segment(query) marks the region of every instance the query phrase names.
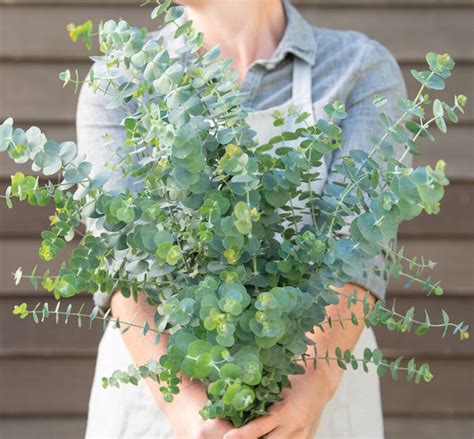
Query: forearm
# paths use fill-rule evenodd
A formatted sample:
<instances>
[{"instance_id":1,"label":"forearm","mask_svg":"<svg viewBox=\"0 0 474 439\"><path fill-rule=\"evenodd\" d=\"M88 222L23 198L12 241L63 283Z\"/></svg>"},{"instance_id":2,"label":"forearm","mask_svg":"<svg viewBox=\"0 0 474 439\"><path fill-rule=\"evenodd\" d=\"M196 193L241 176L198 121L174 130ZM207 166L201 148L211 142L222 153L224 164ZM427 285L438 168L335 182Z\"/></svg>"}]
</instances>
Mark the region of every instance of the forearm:
<instances>
[{"instance_id":1,"label":"forearm","mask_svg":"<svg viewBox=\"0 0 474 439\"><path fill-rule=\"evenodd\" d=\"M200 437L213 438L223 437L225 433L232 428L229 422L217 419L205 422L199 414L199 410L207 403L206 387L197 380L192 381L182 375L179 394L175 395L172 402L165 402L160 391L160 384L148 378L147 383L158 406L165 415L172 427L176 437L183 438L195 438ZM141 365L152 359L158 359L167 352L168 334L162 334L160 342L156 344L154 342L156 334L150 331L145 335L140 329L133 327L122 336L135 363ZM132 321L142 324L146 321L150 324L154 321L154 316L156 308L146 303L144 294L139 294L138 303L131 298L126 298L119 294L113 294L111 302L111 307L113 315L123 321Z\"/></svg>"},{"instance_id":2,"label":"forearm","mask_svg":"<svg viewBox=\"0 0 474 439\"><path fill-rule=\"evenodd\" d=\"M151 359L158 359L167 352L167 346L168 336L166 333L162 334L159 344L154 342L157 333L149 331L145 336L140 328L131 327L126 333L122 334L122 336L135 364L140 365L147 363ZM154 315L156 308L146 303L145 296L139 293L138 302L136 302L131 298L126 298L120 294L113 294L111 301L111 308L113 316L125 322L133 320L137 324L143 325L147 321L150 325L154 320ZM176 395L172 403L165 402L160 391L160 384L148 378L147 383L158 406L168 415L175 405L179 404L181 393ZM186 377L182 377L181 390L190 386L191 382Z\"/></svg>"},{"instance_id":3,"label":"forearm","mask_svg":"<svg viewBox=\"0 0 474 439\"><path fill-rule=\"evenodd\" d=\"M252 421L239 429L234 429L226 435L224 439L251 439L266 436L274 438L287 437L313 437L318 425L321 414L336 390L343 372L332 360L328 366L324 360L318 360L316 370L311 360L307 362L305 375L290 375L291 388L285 388L281 394L283 400L272 405L268 410L270 416L263 416ZM362 323L356 326L349 322L342 328L337 322L331 326L324 324L324 332L318 327L314 328L314 332L306 335L317 344L317 357L325 356L327 349L329 356L334 357L335 347L352 350L356 344L363 329ZM328 316L333 320L350 319L352 311L357 315L363 315L363 305L359 302L348 309L345 298L341 296L340 303L327 308ZM334 289L347 296L357 289L359 299L363 299L366 292L364 288L358 287L352 284L348 284L342 288ZM307 352L310 357L314 356L314 350L310 347ZM375 296L370 296L369 301L372 305L375 301Z\"/></svg>"},{"instance_id":4,"label":"forearm","mask_svg":"<svg viewBox=\"0 0 474 439\"><path fill-rule=\"evenodd\" d=\"M316 343L317 353L318 357L325 356L327 351L330 357L334 358L336 348L339 347L343 352L348 348L351 352L356 344L364 328L364 324L361 320L358 325L354 325L351 321L351 314L353 313L358 317L363 315L363 305L362 300L366 294L366 290L353 284L347 284L341 288L332 288L337 292L341 293L338 305L331 305L327 307L327 315L333 322L331 326L326 321L323 325L324 333L320 328L316 327L313 333L308 333L307 336ZM316 371L314 368L313 363L309 360L306 366L306 372L309 380L317 383L318 389L318 393L328 400L332 397L338 386L343 370L336 365L334 361L330 361L329 366L324 360L318 359ZM356 288L359 301L348 308L346 297L352 293ZM373 295L369 295L369 304L373 305L376 299ZM307 354L312 357L314 356L314 350L310 347ZM338 322L342 321L342 325Z\"/></svg>"}]
</instances>

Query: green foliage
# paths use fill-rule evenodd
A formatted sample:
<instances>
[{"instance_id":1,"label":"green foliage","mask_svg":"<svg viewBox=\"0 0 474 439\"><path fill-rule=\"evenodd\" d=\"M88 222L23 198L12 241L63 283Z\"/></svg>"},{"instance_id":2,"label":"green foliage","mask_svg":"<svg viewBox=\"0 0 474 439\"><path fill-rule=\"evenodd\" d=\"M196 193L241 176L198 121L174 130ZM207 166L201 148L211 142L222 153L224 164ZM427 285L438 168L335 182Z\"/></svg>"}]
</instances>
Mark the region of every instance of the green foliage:
<instances>
[{"instance_id":1,"label":"green foliage","mask_svg":"<svg viewBox=\"0 0 474 439\"><path fill-rule=\"evenodd\" d=\"M85 45L89 50L92 49L91 33L93 29L93 24L91 20L84 22L84 24L77 26L73 23L70 23L67 27L68 32L69 30L69 35L72 41L76 42L78 39L82 39Z\"/></svg>"},{"instance_id":2,"label":"green foliage","mask_svg":"<svg viewBox=\"0 0 474 439\"><path fill-rule=\"evenodd\" d=\"M293 118L298 127L295 132L283 132L264 145L258 145L241 106L243 99L228 60L220 59L217 47L199 55L204 37L189 25L176 23L184 10L165 1L153 10L153 18L163 16L166 25L177 27L173 36L185 38L178 54L169 53L162 39L150 39L145 29L134 28L124 21L101 23L98 34L101 57L92 57L106 67L93 71L85 84L98 92L114 93L108 108L122 108L128 113L123 122L127 140L114 148L119 162L115 169L122 178L133 179L135 189L118 192L107 185L110 173L92 174L92 165L79 155L75 143L49 141L36 126L26 131L14 127L11 118L0 125L0 149L18 163L32 162L32 168L46 176L57 174L60 182L41 185L37 178L16 173L4 197L9 208L14 198L40 207L53 202L56 208L49 230L43 232L39 256L45 261L53 260L75 235L82 219L93 220L100 233L87 232L58 273L26 276L19 269L14 280L29 278L36 289L38 281L58 299L71 297L83 292L119 292L130 297L143 290L149 303L156 306L155 320L140 327L144 334L170 332L167 354L144 365L117 372L103 381L104 386L116 386L149 377L161 383L166 401L179 392L180 373L208 384L209 404L200 412L205 419L226 418L238 425L263 414L289 383L288 375L305 373L301 363L308 360L314 347L313 361L326 361L342 368L375 365L380 376L389 372L396 379L400 370L405 370L409 379L430 381L428 365L416 366L413 359L404 367L400 358L389 364L379 351L367 350L362 359L355 358L349 351L320 355L306 333L344 321L327 318L325 307L340 300L330 286L340 286L366 274L366 262L383 251L388 257L383 276L405 277L409 284L418 283L429 293L442 294L442 287L422 275L435 264L408 258L394 248L398 225L423 213L437 214L447 181L444 162L414 169L403 162L407 154L418 154L416 139L429 136L434 123L442 133L447 131L446 118L455 124L466 103L465 96L456 96L454 106L437 99L432 104L424 89L442 90L455 64L448 55L427 54L428 71L412 73L422 86L415 99L399 100L401 117L394 121L383 109L387 99L375 96L374 105L382 109L380 120L385 134L372 140L372 152L354 149L334 166L341 180L327 184L322 195L312 192L310 183L320 178L310 170L321 163L323 155L339 148L343 140L339 122L348 115L339 101L325 106L326 117L312 126L306 123L308 115L295 108L273 114L275 127ZM351 315L347 323L383 326L403 333L414 329L418 336L437 326L468 338L467 324L452 324L443 310L443 323L433 324L428 316L417 322L412 309L403 315L379 302L370 310L367 297L363 300L364 316ZM108 320L124 331L135 325L99 315L97 308L89 315L60 310L59 303L54 313L46 307L29 310L24 303L13 311L22 318L31 315L36 322L51 315L70 317ZM90 48L92 24L68 27L73 41L82 38ZM60 75L64 83L80 84L67 70ZM396 143L405 146L402 158L393 156ZM359 301L354 294L347 298L349 307ZM425 117L428 106L433 109L433 118ZM288 148L287 141L298 142L296 147Z\"/></svg>"}]
</instances>

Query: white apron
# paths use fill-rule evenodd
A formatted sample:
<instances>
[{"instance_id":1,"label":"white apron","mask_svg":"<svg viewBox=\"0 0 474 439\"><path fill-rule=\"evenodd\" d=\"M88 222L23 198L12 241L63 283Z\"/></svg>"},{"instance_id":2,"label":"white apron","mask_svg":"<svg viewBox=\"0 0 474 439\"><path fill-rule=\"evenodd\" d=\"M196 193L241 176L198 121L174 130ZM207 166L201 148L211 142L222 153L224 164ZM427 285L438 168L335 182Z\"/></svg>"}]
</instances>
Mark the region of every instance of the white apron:
<instances>
[{"instance_id":1,"label":"white apron","mask_svg":"<svg viewBox=\"0 0 474 439\"><path fill-rule=\"evenodd\" d=\"M119 389L113 388L105 390L101 387L101 377L109 376L117 369L126 370L133 360L127 349L120 332L109 325L100 343L89 408L86 438L129 439L169 439L174 437L170 426L165 416L158 408L146 383L142 380L138 386L122 385ZM339 387L324 411L315 438L322 439L355 438L359 439L376 438L383 438L383 420L378 376L373 368L368 374L359 369L344 372ZM323 102L312 103L311 98L312 72L309 64L295 57L293 73L293 96L289 102L281 106L250 113L247 120L256 133L261 144L282 131L291 131L295 129L291 121L284 127L274 127L272 114L276 109L286 114L290 105L294 105L298 110L306 111L311 115L307 120L307 124L313 124L319 119L324 117ZM358 358L362 358L365 346L374 350L377 346L373 331L365 327L353 353ZM318 169L320 180L312 183L311 189L315 193L321 193L327 178L328 169L324 161Z\"/></svg>"}]
</instances>

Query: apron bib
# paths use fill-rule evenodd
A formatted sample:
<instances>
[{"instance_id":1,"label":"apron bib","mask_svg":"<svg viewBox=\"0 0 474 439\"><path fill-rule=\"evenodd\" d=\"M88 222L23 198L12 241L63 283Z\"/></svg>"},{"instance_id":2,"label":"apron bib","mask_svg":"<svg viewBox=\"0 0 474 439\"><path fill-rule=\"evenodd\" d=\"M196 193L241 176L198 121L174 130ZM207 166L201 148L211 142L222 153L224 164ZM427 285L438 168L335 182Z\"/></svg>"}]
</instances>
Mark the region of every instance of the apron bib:
<instances>
[{"instance_id":1,"label":"apron bib","mask_svg":"<svg viewBox=\"0 0 474 439\"><path fill-rule=\"evenodd\" d=\"M108 326L100 343L89 408L86 439L168 439L173 438L172 430L165 416L158 408L146 383L142 380L138 386L128 385L104 390L101 385L101 377L110 375L117 369L127 369L133 361L119 331ZM383 422L378 375L373 367L369 372L346 370L335 394L324 410L315 438L325 439L358 438L356 439L383 438ZM292 99L284 105L261 111L251 112L246 120L256 132L260 145L283 131L293 131L297 128L292 117L284 127L274 127L272 113L279 111L286 114L290 106L294 106L300 111L307 111L310 115L307 120L307 124L315 124L317 120L324 117L323 103L313 104L311 99L312 81L312 73L311 66L296 57L293 66L293 86ZM353 351L356 358L362 358L365 346L375 350L377 346L372 329L365 328ZM327 179L328 170L325 158L317 169L320 179L311 183L311 190L315 193L321 194ZM292 200L295 206L303 207L303 203L298 200ZM304 224L310 223L309 215L303 215ZM308 184L303 182L302 189L306 190ZM291 142L286 142L286 146L291 146Z\"/></svg>"},{"instance_id":2,"label":"apron bib","mask_svg":"<svg viewBox=\"0 0 474 439\"><path fill-rule=\"evenodd\" d=\"M311 98L312 71L310 65L297 58L293 64L293 84L292 99L288 102L280 106L270 108L265 110L250 112L247 118L247 122L257 134L258 143L261 144L267 143L271 138L278 135L283 131L294 131L302 125L296 123L294 118L288 118L284 127L275 127L273 124L274 119L271 115L276 111L286 115L290 107L294 106L299 112L306 112L310 115L306 120L307 125L313 125L322 117L321 108L316 115ZM328 174L328 170L324 156L320 167L311 169L312 172L316 171L319 172L319 179L311 183L311 189L313 193L321 194L327 179ZM298 146L299 140L294 141L285 141L285 146ZM307 188L308 184L303 182L302 189ZM302 204L298 200L292 201L298 203ZM278 148L281 144L275 146Z\"/></svg>"}]
</instances>

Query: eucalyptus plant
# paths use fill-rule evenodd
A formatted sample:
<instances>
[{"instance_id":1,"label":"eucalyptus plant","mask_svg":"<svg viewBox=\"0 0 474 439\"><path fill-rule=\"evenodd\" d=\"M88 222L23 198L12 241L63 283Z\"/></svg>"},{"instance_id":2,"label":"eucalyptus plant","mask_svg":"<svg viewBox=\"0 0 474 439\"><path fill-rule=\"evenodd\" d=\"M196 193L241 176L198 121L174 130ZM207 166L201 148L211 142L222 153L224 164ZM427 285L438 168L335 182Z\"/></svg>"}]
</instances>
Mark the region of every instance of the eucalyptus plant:
<instances>
[{"instance_id":1,"label":"eucalyptus plant","mask_svg":"<svg viewBox=\"0 0 474 439\"><path fill-rule=\"evenodd\" d=\"M382 326L391 331L425 333L434 326L467 338L468 325L452 323L443 309L441 323L414 320L414 308L403 314L379 301L370 307L367 293L361 301L355 292L345 296L348 307L363 301L363 315L351 314L350 322L328 318L326 306L339 303L341 294L334 289L366 274L367 261L382 253L386 255L385 268L374 268L379 276L405 278L409 284L418 283L427 294L442 295L442 285L424 273L436 264L421 258L408 258L394 246L398 225L423 213L437 214L447 181L443 160L435 166L409 167L404 158L420 153L416 143L420 137L432 138L433 124L445 134L448 120L455 124L466 103L465 96L455 96L453 105L430 97L427 90L442 90L455 65L449 55L427 54L427 71L411 71L421 88L414 99L398 99L401 116L395 121L384 111L385 97L374 97L385 134L371 138L371 153L355 149L336 163L340 179L326 185L321 195L311 190L324 155L338 149L343 141L340 123L347 115L341 101L325 106L326 117L313 125L307 123L308 114L292 107L286 114L274 112L274 125L283 127L287 119L294 119L298 128L293 132L283 131L265 144L258 144L242 106L245 98L239 89L228 59L221 59L218 47L204 49L202 36L189 22L179 23L184 10L165 1L155 7L151 18L161 17L163 26L175 26L174 37L184 40L177 53L170 53L162 37L152 38L146 29L134 27L122 20L102 22L96 35L90 22L68 28L73 40L83 39L89 48L97 34L102 55L90 57L106 67L93 70L84 82L67 70L59 75L63 82L92 87L96 92L111 96L109 108L124 108L127 114L122 123L127 138L123 145L114 145L115 161L97 173L73 142L49 141L37 126L24 131L7 119L0 127L0 149L17 163L32 162L32 169L56 180L15 173L4 196L8 208L14 198L36 206L55 205L50 228L41 233L40 259L50 261L75 238L72 254L57 273L15 273L17 283L25 278L53 293L59 304L53 311L45 304L31 308L21 303L13 312L23 318L31 316L38 322L51 316L103 321L124 331L136 326L145 334L170 334L167 354L103 379L104 388L149 378L158 381L167 402L178 392L181 375L206 383L210 402L201 411L203 418L226 418L237 426L265 413L289 384L289 375L304 373L304 363L324 361L342 368L365 369L374 364L380 377L389 371L395 380L401 370L410 379L431 381L430 366L400 357L390 363L379 350L366 349L362 358L357 358L349 351L321 352L305 334L336 324ZM127 297L144 293L149 304L157 308L152 322L123 322L95 309L89 314L62 307L60 301L84 292L117 292ZM118 190L108 179L118 176L131 182L128 189ZM394 156L394 144L405 147L402 157ZM95 226L83 234L80 224L85 221Z\"/></svg>"}]
</instances>

